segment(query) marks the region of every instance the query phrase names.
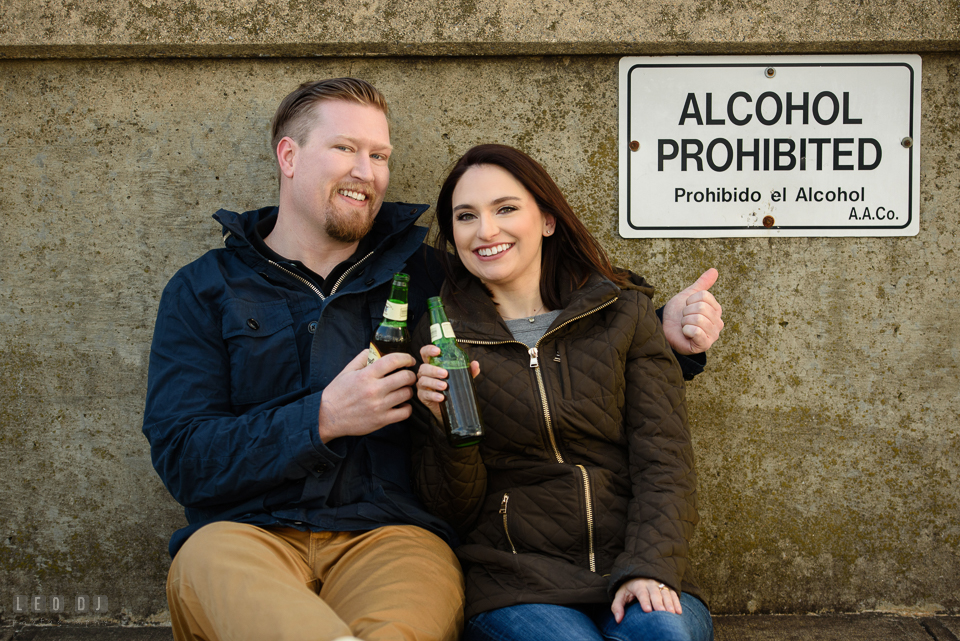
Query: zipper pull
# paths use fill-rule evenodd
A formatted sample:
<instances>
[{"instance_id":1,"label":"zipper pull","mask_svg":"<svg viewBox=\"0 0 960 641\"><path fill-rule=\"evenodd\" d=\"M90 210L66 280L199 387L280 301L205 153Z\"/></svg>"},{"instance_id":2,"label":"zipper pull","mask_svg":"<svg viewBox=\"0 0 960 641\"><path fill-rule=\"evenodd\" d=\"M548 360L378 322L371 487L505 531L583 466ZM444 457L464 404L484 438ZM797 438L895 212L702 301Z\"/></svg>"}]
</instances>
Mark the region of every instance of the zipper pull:
<instances>
[{"instance_id":1,"label":"zipper pull","mask_svg":"<svg viewBox=\"0 0 960 641\"><path fill-rule=\"evenodd\" d=\"M553 360L558 363L562 362L561 361L561 359L559 349L557 349L557 351Z\"/></svg>"},{"instance_id":2,"label":"zipper pull","mask_svg":"<svg viewBox=\"0 0 960 641\"><path fill-rule=\"evenodd\" d=\"M509 497L509 493L505 493L502 500L501 506L499 512L501 515L505 515L507 512L507 505Z\"/></svg>"},{"instance_id":3,"label":"zipper pull","mask_svg":"<svg viewBox=\"0 0 960 641\"><path fill-rule=\"evenodd\" d=\"M530 357L530 368L538 368L538 349L535 347L533 347L528 350Z\"/></svg>"}]
</instances>

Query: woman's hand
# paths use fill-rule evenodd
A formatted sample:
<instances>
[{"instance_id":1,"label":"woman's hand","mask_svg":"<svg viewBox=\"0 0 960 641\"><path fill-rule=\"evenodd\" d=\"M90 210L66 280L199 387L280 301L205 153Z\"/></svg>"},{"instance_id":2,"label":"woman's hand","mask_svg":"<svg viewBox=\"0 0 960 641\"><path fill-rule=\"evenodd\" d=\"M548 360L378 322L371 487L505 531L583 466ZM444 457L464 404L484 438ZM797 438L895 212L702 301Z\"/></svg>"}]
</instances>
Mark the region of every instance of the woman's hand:
<instances>
[{"instance_id":1,"label":"woman's hand","mask_svg":"<svg viewBox=\"0 0 960 641\"><path fill-rule=\"evenodd\" d=\"M678 595L672 589L653 579L639 578L624 582L619 588L614 598L611 609L618 624L622 621L625 609L630 603L636 600L644 612L650 612L654 610L671 612L680 615L682 611Z\"/></svg>"},{"instance_id":2,"label":"woman's hand","mask_svg":"<svg viewBox=\"0 0 960 641\"><path fill-rule=\"evenodd\" d=\"M440 410L440 405L444 400L443 390L447 388L447 371L440 367L429 364L431 358L439 356L441 352L440 348L432 344L426 344L420 350L420 356L423 361L417 374L417 394L419 399L432 413L438 422L442 422ZM480 370L478 361L471 361L471 376L476 377Z\"/></svg>"}]
</instances>

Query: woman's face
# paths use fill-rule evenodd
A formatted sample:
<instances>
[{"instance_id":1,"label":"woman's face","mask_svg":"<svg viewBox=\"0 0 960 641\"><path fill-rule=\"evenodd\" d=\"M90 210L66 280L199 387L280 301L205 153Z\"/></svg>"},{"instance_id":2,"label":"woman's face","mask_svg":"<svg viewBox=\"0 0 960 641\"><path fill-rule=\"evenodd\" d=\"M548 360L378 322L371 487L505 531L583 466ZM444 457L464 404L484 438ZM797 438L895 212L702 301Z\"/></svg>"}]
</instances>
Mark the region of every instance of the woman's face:
<instances>
[{"instance_id":1,"label":"woman's face","mask_svg":"<svg viewBox=\"0 0 960 641\"><path fill-rule=\"evenodd\" d=\"M552 234L555 226L554 216L541 213L533 196L510 173L496 165L478 165L470 168L463 174L452 193L452 221L454 241L459 257L468 270L496 293L496 289L539 292L540 266L543 236Z\"/></svg>"}]
</instances>

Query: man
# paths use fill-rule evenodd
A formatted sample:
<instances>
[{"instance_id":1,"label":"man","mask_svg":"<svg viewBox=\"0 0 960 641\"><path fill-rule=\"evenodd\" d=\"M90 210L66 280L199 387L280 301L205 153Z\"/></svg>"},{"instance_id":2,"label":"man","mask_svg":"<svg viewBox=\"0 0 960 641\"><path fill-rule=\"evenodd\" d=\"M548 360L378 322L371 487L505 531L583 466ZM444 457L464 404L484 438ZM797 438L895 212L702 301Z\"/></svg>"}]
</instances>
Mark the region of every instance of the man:
<instances>
[{"instance_id":1,"label":"man","mask_svg":"<svg viewBox=\"0 0 960 641\"><path fill-rule=\"evenodd\" d=\"M280 206L241 214L220 210L214 217L223 225L225 248L212 251L180 270L166 287L160 305L151 354L144 432L150 441L154 465L171 493L184 506L189 525L173 535L167 593L176 639L456 639L462 626L462 576L448 543L455 541L450 527L427 512L411 492L405 419L411 414L414 358L392 353L367 366L365 348L380 320L393 273L410 273L410 316L413 323L440 286L440 271L422 244L426 231L413 224L427 206L382 202L389 179L390 140L385 98L369 84L352 78L304 84L281 102L272 126L280 177ZM664 313L676 347L688 354L706 351L722 327L719 306L706 290L717 277L713 271L669 303ZM691 372L701 366L681 356Z\"/></svg>"}]
</instances>

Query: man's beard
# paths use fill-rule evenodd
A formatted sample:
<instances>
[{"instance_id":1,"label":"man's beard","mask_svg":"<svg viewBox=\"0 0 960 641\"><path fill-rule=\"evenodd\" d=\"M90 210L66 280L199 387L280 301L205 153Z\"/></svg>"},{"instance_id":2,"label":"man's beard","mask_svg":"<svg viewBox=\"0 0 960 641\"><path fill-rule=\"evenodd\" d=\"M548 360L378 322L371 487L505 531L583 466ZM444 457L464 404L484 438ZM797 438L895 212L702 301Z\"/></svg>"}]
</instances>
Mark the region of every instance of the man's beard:
<instances>
[{"instance_id":1,"label":"man's beard","mask_svg":"<svg viewBox=\"0 0 960 641\"><path fill-rule=\"evenodd\" d=\"M366 236L372 228L374 221L373 217L369 218L358 216L348 216L332 208L325 218L325 230L329 238L346 243L357 242Z\"/></svg>"},{"instance_id":2,"label":"man's beard","mask_svg":"<svg viewBox=\"0 0 960 641\"><path fill-rule=\"evenodd\" d=\"M367 216L370 206L379 209L379 203L374 202L375 195L371 191L352 185L346 188L352 190L364 192L367 197L368 209L351 212L344 212L337 207L335 203L338 190L345 187L341 185L332 195L330 205L325 218L325 230L328 237L341 242L348 243L357 242L366 236L372 228L376 214Z\"/></svg>"}]
</instances>

